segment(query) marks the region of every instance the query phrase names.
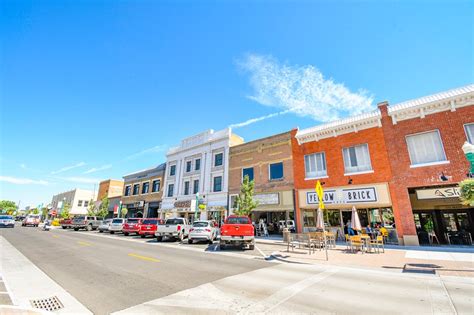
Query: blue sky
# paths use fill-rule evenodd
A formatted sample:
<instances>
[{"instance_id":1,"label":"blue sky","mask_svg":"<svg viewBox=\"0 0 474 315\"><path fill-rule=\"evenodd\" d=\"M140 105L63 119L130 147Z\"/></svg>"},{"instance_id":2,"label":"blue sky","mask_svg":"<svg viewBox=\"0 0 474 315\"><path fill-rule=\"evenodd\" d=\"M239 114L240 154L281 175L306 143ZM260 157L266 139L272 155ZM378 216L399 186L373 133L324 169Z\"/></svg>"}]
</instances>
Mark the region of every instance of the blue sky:
<instances>
[{"instance_id":1,"label":"blue sky","mask_svg":"<svg viewBox=\"0 0 474 315\"><path fill-rule=\"evenodd\" d=\"M54 193L77 187L93 189L95 181L108 178L120 178L125 174L164 162L167 148L178 144L181 139L210 128L217 130L233 125L236 132L248 141L297 127L304 128L371 109L382 99L394 103L473 83L473 4L467 1L361 1L149 1L5 1L0 3L0 199L21 200L23 206L49 202Z\"/></svg>"}]
</instances>

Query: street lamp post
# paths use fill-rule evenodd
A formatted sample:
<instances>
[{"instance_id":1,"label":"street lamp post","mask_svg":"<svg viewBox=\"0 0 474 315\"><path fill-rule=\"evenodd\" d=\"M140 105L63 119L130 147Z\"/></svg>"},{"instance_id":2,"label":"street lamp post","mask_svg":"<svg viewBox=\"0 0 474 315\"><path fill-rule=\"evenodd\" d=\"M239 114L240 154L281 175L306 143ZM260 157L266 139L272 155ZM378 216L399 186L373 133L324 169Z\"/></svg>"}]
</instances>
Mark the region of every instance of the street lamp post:
<instances>
[{"instance_id":1,"label":"street lamp post","mask_svg":"<svg viewBox=\"0 0 474 315\"><path fill-rule=\"evenodd\" d=\"M196 197L195 212L194 219L195 221L198 220L198 216L199 204L199 193L200 192L196 193Z\"/></svg>"}]
</instances>

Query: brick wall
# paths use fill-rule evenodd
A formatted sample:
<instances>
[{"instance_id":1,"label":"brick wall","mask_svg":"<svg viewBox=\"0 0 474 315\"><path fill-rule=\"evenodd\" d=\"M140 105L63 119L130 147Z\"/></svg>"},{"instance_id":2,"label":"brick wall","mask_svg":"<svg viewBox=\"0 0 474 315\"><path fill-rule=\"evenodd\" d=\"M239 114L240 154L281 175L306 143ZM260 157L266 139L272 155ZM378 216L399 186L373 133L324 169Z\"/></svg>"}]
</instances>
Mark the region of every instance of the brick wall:
<instances>
[{"instance_id":1,"label":"brick wall","mask_svg":"<svg viewBox=\"0 0 474 315\"><path fill-rule=\"evenodd\" d=\"M305 180L304 155L320 152L325 152L328 178L320 179L324 183L324 187L344 186L348 185L349 178L352 179L352 184L356 185L363 184L389 182L392 174L388 159L388 155L382 127L376 127L345 134L306 143L299 145L297 139L295 138L296 130L292 131L292 144L295 190L315 188L317 180ZM368 144L373 173L345 176L343 153L343 148L365 143ZM301 213L298 200L296 205L297 213L297 220L301 220ZM302 222L297 222L298 229L301 231L302 227Z\"/></svg>"},{"instance_id":2,"label":"brick wall","mask_svg":"<svg viewBox=\"0 0 474 315\"><path fill-rule=\"evenodd\" d=\"M163 193L164 187L163 182L164 184L164 175L158 175L149 177L146 178L142 178L125 182L123 190L121 199L123 204L129 204L141 201L150 202L154 202L161 201ZM153 183L155 179L160 179L160 190L156 193L152 193ZM143 182L149 182L149 192L146 194L141 194L142 190L142 186ZM137 183L140 184L139 195L133 195L133 185ZM125 196L125 190L127 185L131 185L130 196Z\"/></svg>"},{"instance_id":3,"label":"brick wall","mask_svg":"<svg viewBox=\"0 0 474 315\"><path fill-rule=\"evenodd\" d=\"M264 192L290 190L294 189L293 180L293 168L291 142L291 132L284 133L265 138L231 147L229 159L229 194L236 194L240 191L243 168L254 167L254 172L255 192ZM283 180L277 180L273 181L269 180L269 164L283 161Z\"/></svg>"},{"instance_id":4,"label":"brick wall","mask_svg":"<svg viewBox=\"0 0 474 315\"><path fill-rule=\"evenodd\" d=\"M427 115L423 118L415 118L399 121L395 124L392 123L392 118L387 115L387 103L379 105L382 115L382 126L386 144L390 159L390 165L393 171L393 175L390 184L396 224L399 237L408 236L416 237L416 231L412 209L409 197L408 188L456 184L467 176L469 166L461 148L466 139L464 124L474 122L474 108L470 106L459 108L455 111L448 111ZM449 164L436 165L414 168L410 168L411 164L405 136L421 132L439 130L447 159ZM439 176L443 173L448 177L448 181L442 181Z\"/></svg>"}]
</instances>

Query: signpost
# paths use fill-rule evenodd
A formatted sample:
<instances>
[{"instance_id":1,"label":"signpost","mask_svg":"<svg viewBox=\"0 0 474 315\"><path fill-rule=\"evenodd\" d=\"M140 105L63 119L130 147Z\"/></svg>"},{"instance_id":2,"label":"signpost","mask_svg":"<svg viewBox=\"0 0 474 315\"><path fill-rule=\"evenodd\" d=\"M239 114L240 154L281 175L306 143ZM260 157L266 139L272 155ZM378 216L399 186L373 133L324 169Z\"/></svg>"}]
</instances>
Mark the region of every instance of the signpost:
<instances>
[{"instance_id":1,"label":"signpost","mask_svg":"<svg viewBox=\"0 0 474 315\"><path fill-rule=\"evenodd\" d=\"M324 192L321 184L319 180L318 180L316 184L315 191L318 196L319 201L318 212L318 218L321 218L322 222L321 221L321 226L323 231L324 243L326 258L327 262L328 260L328 247L326 235L324 219L322 212L325 207L323 198L324 196Z\"/></svg>"}]
</instances>

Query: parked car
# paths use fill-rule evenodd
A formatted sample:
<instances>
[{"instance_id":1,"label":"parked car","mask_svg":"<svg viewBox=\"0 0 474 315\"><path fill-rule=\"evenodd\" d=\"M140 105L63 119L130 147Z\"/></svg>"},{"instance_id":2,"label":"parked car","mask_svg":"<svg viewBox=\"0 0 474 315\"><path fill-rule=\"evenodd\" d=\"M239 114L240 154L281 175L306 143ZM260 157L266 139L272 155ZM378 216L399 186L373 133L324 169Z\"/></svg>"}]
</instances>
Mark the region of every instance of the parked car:
<instances>
[{"instance_id":1,"label":"parked car","mask_svg":"<svg viewBox=\"0 0 474 315\"><path fill-rule=\"evenodd\" d=\"M147 218L143 220L143 221L139 226L139 230L138 234L143 238L144 238L148 235L154 236L157 229L158 224L163 224L165 220L154 218Z\"/></svg>"},{"instance_id":2,"label":"parked car","mask_svg":"<svg viewBox=\"0 0 474 315\"><path fill-rule=\"evenodd\" d=\"M110 225L111 224L113 219L106 219L101 222L101 223L98 227L98 231L101 233L109 231Z\"/></svg>"},{"instance_id":3,"label":"parked car","mask_svg":"<svg viewBox=\"0 0 474 315\"><path fill-rule=\"evenodd\" d=\"M189 231L189 225L187 219L183 218L170 218L165 221L163 225L159 225L155 234L156 238L157 236L157 241L162 241L163 237L177 239L182 242L188 235Z\"/></svg>"},{"instance_id":4,"label":"parked car","mask_svg":"<svg viewBox=\"0 0 474 315\"><path fill-rule=\"evenodd\" d=\"M26 217L22 222L22 226L33 226L38 227L39 224L41 220L41 216L38 214L30 214L26 216Z\"/></svg>"},{"instance_id":5,"label":"parked car","mask_svg":"<svg viewBox=\"0 0 474 315\"><path fill-rule=\"evenodd\" d=\"M240 216L230 215L225 221L221 228L220 235L220 248L223 249L228 245L240 246L244 247L248 246L249 250L253 250L255 246L255 235L254 227L249 217L245 216Z\"/></svg>"},{"instance_id":6,"label":"parked car","mask_svg":"<svg viewBox=\"0 0 474 315\"><path fill-rule=\"evenodd\" d=\"M72 228L72 223L73 219L72 217L70 218L64 218L59 220L59 223L60 225L63 229Z\"/></svg>"},{"instance_id":7,"label":"parked car","mask_svg":"<svg viewBox=\"0 0 474 315\"><path fill-rule=\"evenodd\" d=\"M19 215L15 217L15 221L21 222L27 217L23 215Z\"/></svg>"},{"instance_id":8,"label":"parked car","mask_svg":"<svg viewBox=\"0 0 474 315\"><path fill-rule=\"evenodd\" d=\"M13 217L9 215L0 215L0 227L9 227L14 228L15 224L15 221Z\"/></svg>"},{"instance_id":9,"label":"parked car","mask_svg":"<svg viewBox=\"0 0 474 315\"><path fill-rule=\"evenodd\" d=\"M103 219L95 216L77 216L73 218L72 223L72 227L76 232L80 229L84 229L88 231L95 230L97 229L100 224L102 220Z\"/></svg>"},{"instance_id":10,"label":"parked car","mask_svg":"<svg viewBox=\"0 0 474 315\"><path fill-rule=\"evenodd\" d=\"M110 234L113 234L117 232L122 232L123 228L123 226L125 223L126 219L122 218L114 218L111 223L109 227L109 230Z\"/></svg>"},{"instance_id":11,"label":"parked car","mask_svg":"<svg viewBox=\"0 0 474 315\"><path fill-rule=\"evenodd\" d=\"M291 232L296 232L296 228L295 221L293 220L280 220L279 222L279 226L280 232L282 232L284 228L289 228L287 229Z\"/></svg>"},{"instance_id":12,"label":"parked car","mask_svg":"<svg viewBox=\"0 0 474 315\"><path fill-rule=\"evenodd\" d=\"M139 226L141 223L143 219L141 218L128 218L124 224L123 227L123 233L126 237L127 236L130 234L135 233L137 236L139 231Z\"/></svg>"},{"instance_id":13,"label":"parked car","mask_svg":"<svg viewBox=\"0 0 474 315\"><path fill-rule=\"evenodd\" d=\"M191 244L195 241L208 241L211 245L217 237L218 232L216 223L213 221L206 220L204 221L195 221L189 231L188 239L188 243Z\"/></svg>"}]
</instances>

